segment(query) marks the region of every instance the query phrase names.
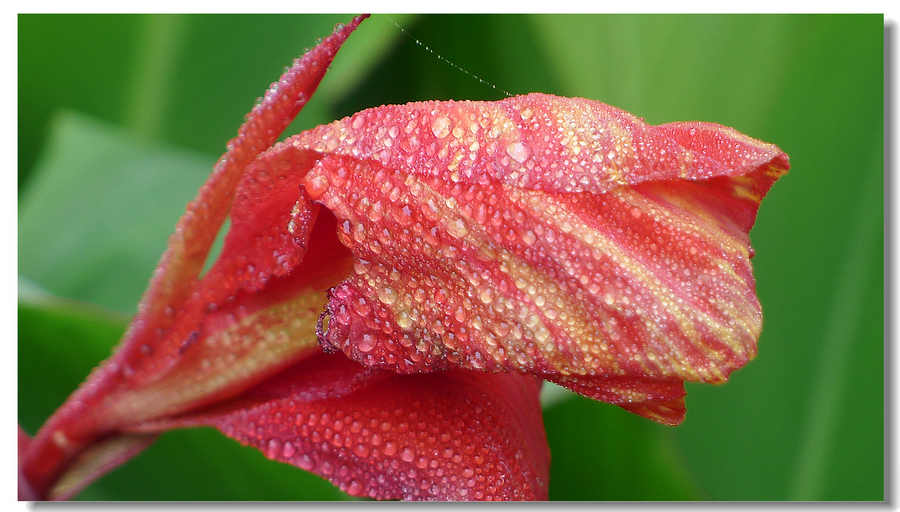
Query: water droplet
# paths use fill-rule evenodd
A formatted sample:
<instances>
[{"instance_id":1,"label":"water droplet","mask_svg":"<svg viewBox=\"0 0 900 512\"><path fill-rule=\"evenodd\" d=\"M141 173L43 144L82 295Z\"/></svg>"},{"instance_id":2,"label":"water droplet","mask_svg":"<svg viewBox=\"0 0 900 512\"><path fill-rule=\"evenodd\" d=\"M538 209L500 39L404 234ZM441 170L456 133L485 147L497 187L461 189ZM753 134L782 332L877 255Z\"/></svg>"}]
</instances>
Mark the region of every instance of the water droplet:
<instances>
[{"instance_id":1,"label":"water droplet","mask_svg":"<svg viewBox=\"0 0 900 512\"><path fill-rule=\"evenodd\" d=\"M533 245L536 242L537 238L535 234L531 229L521 235L523 242L529 246Z\"/></svg>"},{"instance_id":2,"label":"water droplet","mask_svg":"<svg viewBox=\"0 0 900 512\"><path fill-rule=\"evenodd\" d=\"M369 448L364 444L358 444L354 449L353 453L358 457L363 458L367 457L369 453Z\"/></svg>"},{"instance_id":3,"label":"water droplet","mask_svg":"<svg viewBox=\"0 0 900 512\"><path fill-rule=\"evenodd\" d=\"M542 326L535 330L534 339L539 343L546 343L550 338L550 331L548 331L546 327Z\"/></svg>"},{"instance_id":4,"label":"water droplet","mask_svg":"<svg viewBox=\"0 0 900 512\"><path fill-rule=\"evenodd\" d=\"M397 291L390 287L385 286L378 288L377 293L380 301L386 305L391 305L396 301L397 297Z\"/></svg>"},{"instance_id":5,"label":"water droplet","mask_svg":"<svg viewBox=\"0 0 900 512\"><path fill-rule=\"evenodd\" d=\"M286 442L283 447L282 452L282 456L287 459L289 459L296 453L296 449L291 442Z\"/></svg>"},{"instance_id":6,"label":"water droplet","mask_svg":"<svg viewBox=\"0 0 900 512\"><path fill-rule=\"evenodd\" d=\"M464 236L468 234L468 230L464 222L460 218L455 220L451 221L447 224L447 230L450 235L454 237L459 238Z\"/></svg>"},{"instance_id":7,"label":"water droplet","mask_svg":"<svg viewBox=\"0 0 900 512\"><path fill-rule=\"evenodd\" d=\"M275 459L282 449L281 442L274 438L269 440L266 452L266 456L271 459Z\"/></svg>"},{"instance_id":8,"label":"water droplet","mask_svg":"<svg viewBox=\"0 0 900 512\"><path fill-rule=\"evenodd\" d=\"M449 135L451 130L450 126L451 124L449 119L445 117L441 116L434 119L431 126L433 132L435 136L441 139L445 138Z\"/></svg>"},{"instance_id":9,"label":"water droplet","mask_svg":"<svg viewBox=\"0 0 900 512\"><path fill-rule=\"evenodd\" d=\"M409 315L406 311L402 311L396 316L396 321L398 326L403 329L408 329L412 324L412 320Z\"/></svg>"},{"instance_id":10,"label":"water droplet","mask_svg":"<svg viewBox=\"0 0 900 512\"><path fill-rule=\"evenodd\" d=\"M314 466L314 462L309 455L304 453L300 456L296 462L300 468L308 471L312 470Z\"/></svg>"},{"instance_id":11,"label":"water droplet","mask_svg":"<svg viewBox=\"0 0 900 512\"><path fill-rule=\"evenodd\" d=\"M531 157L533 153L531 148L526 142L517 141L509 144L506 149L510 157L518 163L523 163Z\"/></svg>"},{"instance_id":12,"label":"water droplet","mask_svg":"<svg viewBox=\"0 0 900 512\"><path fill-rule=\"evenodd\" d=\"M357 349L362 352L367 353L371 351L375 346L375 340L371 334L365 333L361 337L357 343Z\"/></svg>"},{"instance_id":13,"label":"water droplet","mask_svg":"<svg viewBox=\"0 0 900 512\"><path fill-rule=\"evenodd\" d=\"M329 182L327 178L320 174L313 175L311 171L307 176L306 183L306 190L311 199L316 200L320 199L329 188Z\"/></svg>"}]
</instances>

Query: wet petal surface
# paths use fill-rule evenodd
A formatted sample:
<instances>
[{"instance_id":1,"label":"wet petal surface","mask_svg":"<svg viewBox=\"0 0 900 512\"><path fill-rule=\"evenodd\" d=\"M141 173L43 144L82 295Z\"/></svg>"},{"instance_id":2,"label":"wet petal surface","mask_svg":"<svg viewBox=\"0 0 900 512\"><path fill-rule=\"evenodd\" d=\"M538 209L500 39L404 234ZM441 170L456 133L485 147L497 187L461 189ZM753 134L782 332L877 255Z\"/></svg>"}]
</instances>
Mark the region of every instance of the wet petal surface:
<instances>
[{"instance_id":1,"label":"wet petal surface","mask_svg":"<svg viewBox=\"0 0 900 512\"><path fill-rule=\"evenodd\" d=\"M391 372L368 369L340 355L320 354L299 364L243 394L240 398L182 418L142 426L142 431L196 425L214 426L230 437L261 450L267 457L288 463L327 478L349 494L379 499L430 500L546 500L550 460L538 397L540 379L515 373L494 374L457 370L419 375L398 375Z\"/></svg>"},{"instance_id":2,"label":"wet petal surface","mask_svg":"<svg viewBox=\"0 0 900 512\"><path fill-rule=\"evenodd\" d=\"M320 335L326 347L339 349L363 364L408 372L458 367L480 370L524 370L593 396L644 412L644 402L660 402L668 423L678 423L667 409L681 407L677 381L721 382L755 355L762 320L750 263L749 230L762 197L788 164L780 150L718 125L694 122L650 127L629 114L596 102L534 94L492 103L467 102L421 103L372 109L289 139L292 146L324 153L303 179L310 198L328 208L338 218L338 236L355 256L354 273L331 292ZM667 391L635 393L641 383L656 382Z\"/></svg>"}]
</instances>

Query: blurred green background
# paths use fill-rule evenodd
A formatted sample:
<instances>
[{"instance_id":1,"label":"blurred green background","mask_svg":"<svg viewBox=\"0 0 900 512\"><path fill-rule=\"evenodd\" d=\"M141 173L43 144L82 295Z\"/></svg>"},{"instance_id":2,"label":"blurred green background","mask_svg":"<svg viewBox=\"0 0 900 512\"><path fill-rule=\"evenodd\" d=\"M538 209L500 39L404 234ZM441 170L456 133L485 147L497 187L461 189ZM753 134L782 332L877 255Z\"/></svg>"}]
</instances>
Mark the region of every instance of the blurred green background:
<instances>
[{"instance_id":1,"label":"blurred green background","mask_svg":"<svg viewBox=\"0 0 900 512\"><path fill-rule=\"evenodd\" d=\"M431 99L495 99L535 91L594 99L625 109L653 123L696 120L717 122L779 146L791 156L792 170L771 189L751 234L758 291L766 315L757 358L722 386L688 385L687 419L680 428L663 427L614 407L560 392L550 392L544 413L552 454L550 498L564 500L882 500L884 496L884 193L883 66L885 30L883 16L693 16L557 15L417 16L373 16L348 40L313 100L291 128L289 134L377 105ZM31 434L113 347L134 310L174 224L255 101L297 55L351 16L176 16L20 15L18 19L19 266L18 417ZM84 491L80 499L159 500L257 500L342 499L346 496L318 477L268 459L208 429L166 433L149 450ZM468 71L468 75L435 57L435 53Z\"/></svg>"}]
</instances>

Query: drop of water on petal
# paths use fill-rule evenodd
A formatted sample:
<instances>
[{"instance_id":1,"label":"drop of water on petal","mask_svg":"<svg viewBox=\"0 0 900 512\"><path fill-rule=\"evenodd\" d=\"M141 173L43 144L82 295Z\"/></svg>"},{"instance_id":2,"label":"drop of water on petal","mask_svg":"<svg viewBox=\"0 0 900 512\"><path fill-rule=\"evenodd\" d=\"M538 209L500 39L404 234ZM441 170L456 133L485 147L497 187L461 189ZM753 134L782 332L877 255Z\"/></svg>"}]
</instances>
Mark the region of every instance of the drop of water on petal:
<instances>
[{"instance_id":1,"label":"drop of water on petal","mask_svg":"<svg viewBox=\"0 0 900 512\"><path fill-rule=\"evenodd\" d=\"M447 224L447 229L450 235L454 237L459 238L464 236L468 233L468 229L463 221L459 219L451 221Z\"/></svg>"},{"instance_id":2,"label":"drop of water on petal","mask_svg":"<svg viewBox=\"0 0 900 512\"><path fill-rule=\"evenodd\" d=\"M450 120L445 117L441 116L434 119L431 126L433 132L435 136L441 139L446 138L450 133Z\"/></svg>"},{"instance_id":3,"label":"drop of water on petal","mask_svg":"<svg viewBox=\"0 0 900 512\"><path fill-rule=\"evenodd\" d=\"M507 147L507 152L512 159L521 164L528 160L533 154L531 147L527 143L519 141L510 143Z\"/></svg>"},{"instance_id":4,"label":"drop of water on petal","mask_svg":"<svg viewBox=\"0 0 900 512\"><path fill-rule=\"evenodd\" d=\"M314 462L308 454L302 454L298 459L296 463L300 468L308 471L312 470L314 466Z\"/></svg>"},{"instance_id":5,"label":"drop of water on petal","mask_svg":"<svg viewBox=\"0 0 900 512\"><path fill-rule=\"evenodd\" d=\"M291 442L286 442L283 447L282 452L282 456L287 459L289 459L296 453L296 449Z\"/></svg>"},{"instance_id":6,"label":"drop of water on petal","mask_svg":"<svg viewBox=\"0 0 900 512\"><path fill-rule=\"evenodd\" d=\"M359 339L357 343L357 349L362 352L367 353L371 351L375 346L375 340L371 334L365 333Z\"/></svg>"},{"instance_id":7,"label":"drop of water on petal","mask_svg":"<svg viewBox=\"0 0 900 512\"><path fill-rule=\"evenodd\" d=\"M396 301L397 297L397 292L393 288L384 286L386 287L380 287L377 292L380 301L386 305L391 305Z\"/></svg>"},{"instance_id":8,"label":"drop of water on petal","mask_svg":"<svg viewBox=\"0 0 900 512\"><path fill-rule=\"evenodd\" d=\"M281 451L282 447L280 442L276 439L270 439L267 446L266 455L267 457L272 459L276 458Z\"/></svg>"},{"instance_id":9,"label":"drop of water on petal","mask_svg":"<svg viewBox=\"0 0 900 512\"><path fill-rule=\"evenodd\" d=\"M358 457L363 458L367 457L369 454L369 449L366 445L362 444L358 444L354 449L353 453Z\"/></svg>"}]
</instances>

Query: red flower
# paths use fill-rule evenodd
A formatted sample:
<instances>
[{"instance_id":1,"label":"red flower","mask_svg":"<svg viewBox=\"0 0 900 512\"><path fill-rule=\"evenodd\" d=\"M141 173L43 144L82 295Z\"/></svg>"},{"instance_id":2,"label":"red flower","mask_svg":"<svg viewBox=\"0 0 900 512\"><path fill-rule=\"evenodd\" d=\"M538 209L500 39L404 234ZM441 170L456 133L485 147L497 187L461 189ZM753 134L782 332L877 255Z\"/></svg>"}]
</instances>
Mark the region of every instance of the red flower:
<instances>
[{"instance_id":1,"label":"red flower","mask_svg":"<svg viewBox=\"0 0 900 512\"><path fill-rule=\"evenodd\" d=\"M721 382L755 355L761 319L750 263L749 233L761 199L789 164L779 149L715 124L685 122L652 127L627 113L593 101L533 94L491 103L433 102L375 108L274 143L312 94L338 48L363 18L359 16L297 61L252 112L177 226L136 316L116 353L52 416L32 441L20 434L20 497L65 498L144 448L161 430L206 424L275 458L321 475L353 495L407 499L547 499L549 456L538 398L542 378L667 424L678 424L684 416L683 381ZM230 211L231 225L221 254L206 274L200 274L214 238Z\"/></svg>"}]
</instances>

